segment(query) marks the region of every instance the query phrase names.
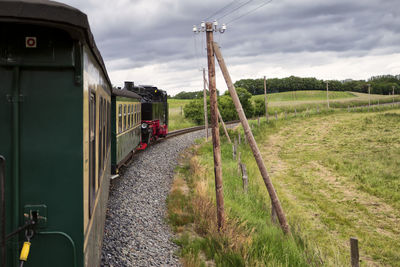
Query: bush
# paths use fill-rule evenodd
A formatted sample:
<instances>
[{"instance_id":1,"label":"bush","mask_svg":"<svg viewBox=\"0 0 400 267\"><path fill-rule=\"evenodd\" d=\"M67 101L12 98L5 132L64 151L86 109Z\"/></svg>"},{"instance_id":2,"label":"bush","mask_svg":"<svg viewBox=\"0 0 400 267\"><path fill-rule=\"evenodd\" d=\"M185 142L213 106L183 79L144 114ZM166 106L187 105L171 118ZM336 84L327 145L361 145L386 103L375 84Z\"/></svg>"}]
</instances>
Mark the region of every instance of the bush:
<instances>
[{"instance_id":1,"label":"bush","mask_svg":"<svg viewBox=\"0 0 400 267\"><path fill-rule=\"evenodd\" d=\"M188 105L187 103L184 107L184 114L185 118L188 118L195 122L195 123L200 125L205 123L204 122L204 108L203 99L197 99L192 101L190 101ZM209 97L207 100L208 119L210 122L210 108Z\"/></svg>"},{"instance_id":2,"label":"bush","mask_svg":"<svg viewBox=\"0 0 400 267\"><path fill-rule=\"evenodd\" d=\"M238 115L231 97L227 91L223 96L219 97L218 102L218 106L222 117L224 121L230 121L238 119ZM185 117L190 119L199 125L204 123L203 99L197 99L189 102L184 108L184 113ZM252 96L246 89L238 87L236 90L244 111L247 117L252 117L254 112L254 108L250 100ZM210 103L208 97L207 101L208 117L209 122L211 121L210 110Z\"/></svg>"},{"instance_id":3,"label":"bush","mask_svg":"<svg viewBox=\"0 0 400 267\"><path fill-rule=\"evenodd\" d=\"M254 115L256 116L260 116L265 115L265 103L264 99L259 98L255 98L257 99L254 99Z\"/></svg>"}]
</instances>

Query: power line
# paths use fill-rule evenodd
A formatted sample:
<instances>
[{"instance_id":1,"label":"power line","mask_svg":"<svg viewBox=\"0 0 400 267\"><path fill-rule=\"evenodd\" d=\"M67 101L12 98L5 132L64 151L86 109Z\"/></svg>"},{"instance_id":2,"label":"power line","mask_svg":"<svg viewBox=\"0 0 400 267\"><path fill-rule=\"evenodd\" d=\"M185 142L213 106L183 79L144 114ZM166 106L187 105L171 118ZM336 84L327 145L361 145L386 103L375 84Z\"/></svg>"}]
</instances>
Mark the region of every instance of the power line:
<instances>
[{"instance_id":1,"label":"power line","mask_svg":"<svg viewBox=\"0 0 400 267\"><path fill-rule=\"evenodd\" d=\"M239 9L253 1L254 0L249 0L247 1L243 4L239 6L227 13L221 17L218 18L218 20L219 20L231 14Z\"/></svg>"},{"instance_id":2,"label":"power line","mask_svg":"<svg viewBox=\"0 0 400 267\"><path fill-rule=\"evenodd\" d=\"M240 19L241 18L250 14L251 13L252 13L264 6L272 2L274 0L268 0L268 1L255 8L244 14L231 20L225 24L228 24Z\"/></svg>"},{"instance_id":3,"label":"power line","mask_svg":"<svg viewBox=\"0 0 400 267\"><path fill-rule=\"evenodd\" d=\"M214 16L218 14L226 9L234 3L240 0L233 0L233 1L223 7L217 11L215 12L204 20L206 21Z\"/></svg>"},{"instance_id":4,"label":"power line","mask_svg":"<svg viewBox=\"0 0 400 267\"><path fill-rule=\"evenodd\" d=\"M200 68L199 56L198 52L197 43L196 37L197 36L193 35L194 47L194 53L195 55L197 68Z\"/></svg>"}]
</instances>

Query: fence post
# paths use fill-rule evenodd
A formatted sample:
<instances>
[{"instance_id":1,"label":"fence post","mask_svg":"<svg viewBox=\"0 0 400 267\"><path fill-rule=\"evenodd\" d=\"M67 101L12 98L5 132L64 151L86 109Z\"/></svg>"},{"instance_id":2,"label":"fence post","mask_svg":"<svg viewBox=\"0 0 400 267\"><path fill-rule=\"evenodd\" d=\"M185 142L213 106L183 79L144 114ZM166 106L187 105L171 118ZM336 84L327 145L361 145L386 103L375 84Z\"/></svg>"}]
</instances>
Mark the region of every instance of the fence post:
<instances>
[{"instance_id":1,"label":"fence post","mask_svg":"<svg viewBox=\"0 0 400 267\"><path fill-rule=\"evenodd\" d=\"M350 238L351 256L351 266L354 267L359 267L359 255L358 242L357 238L352 238L354 237Z\"/></svg>"},{"instance_id":2,"label":"fence post","mask_svg":"<svg viewBox=\"0 0 400 267\"><path fill-rule=\"evenodd\" d=\"M241 144L241 135L239 130L238 132L238 140L240 146Z\"/></svg>"},{"instance_id":3,"label":"fence post","mask_svg":"<svg viewBox=\"0 0 400 267\"><path fill-rule=\"evenodd\" d=\"M233 160L237 159L236 158L236 144L232 144L232 152Z\"/></svg>"},{"instance_id":4,"label":"fence post","mask_svg":"<svg viewBox=\"0 0 400 267\"><path fill-rule=\"evenodd\" d=\"M248 191L248 178L246 166L244 163L241 163L242 179L243 185L243 189L246 194Z\"/></svg>"},{"instance_id":5,"label":"fence post","mask_svg":"<svg viewBox=\"0 0 400 267\"><path fill-rule=\"evenodd\" d=\"M241 173L241 153L242 152L238 151L238 175L242 174Z\"/></svg>"},{"instance_id":6,"label":"fence post","mask_svg":"<svg viewBox=\"0 0 400 267\"><path fill-rule=\"evenodd\" d=\"M277 120L278 119L277 112L276 110L275 112L275 119Z\"/></svg>"},{"instance_id":7,"label":"fence post","mask_svg":"<svg viewBox=\"0 0 400 267\"><path fill-rule=\"evenodd\" d=\"M295 116L297 116L297 109L295 107Z\"/></svg>"},{"instance_id":8,"label":"fence post","mask_svg":"<svg viewBox=\"0 0 400 267\"><path fill-rule=\"evenodd\" d=\"M258 115L258 126L260 126L260 117Z\"/></svg>"}]
</instances>

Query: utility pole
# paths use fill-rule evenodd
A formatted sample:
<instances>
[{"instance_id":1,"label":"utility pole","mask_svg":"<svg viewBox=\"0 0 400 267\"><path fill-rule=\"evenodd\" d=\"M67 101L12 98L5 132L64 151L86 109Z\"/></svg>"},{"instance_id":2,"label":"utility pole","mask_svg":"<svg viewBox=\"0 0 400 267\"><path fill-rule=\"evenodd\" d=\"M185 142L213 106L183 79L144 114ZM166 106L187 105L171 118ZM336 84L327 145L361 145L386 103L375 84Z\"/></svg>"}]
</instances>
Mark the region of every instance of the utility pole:
<instances>
[{"instance_id":1,"label":"utility pole","mask_svg":"<svg viewBox=\"0 0 400 267\"><path fill-rule=\"evenodd\" d=\"M207 21L206 26L207 54L208 60L208 69L210 97L211 122L212 126L212 137L213 143L214 163L215 185L216 193L217 211L218 231L224 230L225 222L224 203L223 194L222 171L221 160L221 153L219 132L218 121L218 108L216 88L216 83L215 62L213 44L213 31L214 33L213 23Z\"/></svg>"},{"instance_id":2,"label":"utility pole","mask_svg":"<svg viewBox=\"0 0 400 267\"><path fill-rule=\"evenodd\" d=\"M327 104L328 110L330 108L329 97L329 81L326 81L326 85L327 97Z\"/></svg>"},{"instance_id":3,"label":"utility pole","mask_svg":"<svg viewBox=\"0 0 400 267\"><path fill-rule=\"evenodd\" d=\"M268 122L268 107L267 98L266 83L266 76L264 76L264 88L265 104L265 108L266 118L266 122Z\"/></svg>"},{"instance_id":4,"label":"utility pole","mask_svg":"<svg viewBox=\"0 0 400 267\"><path fill-rule=\"evenodd\" d=\"M208 122L207 105L207 99L206 86L205 69L204 67L203 70L203 84L204 88L203 88L204 106L204 115L205 125L206 139L208 142Z\"/></svg>"}]
</instances>

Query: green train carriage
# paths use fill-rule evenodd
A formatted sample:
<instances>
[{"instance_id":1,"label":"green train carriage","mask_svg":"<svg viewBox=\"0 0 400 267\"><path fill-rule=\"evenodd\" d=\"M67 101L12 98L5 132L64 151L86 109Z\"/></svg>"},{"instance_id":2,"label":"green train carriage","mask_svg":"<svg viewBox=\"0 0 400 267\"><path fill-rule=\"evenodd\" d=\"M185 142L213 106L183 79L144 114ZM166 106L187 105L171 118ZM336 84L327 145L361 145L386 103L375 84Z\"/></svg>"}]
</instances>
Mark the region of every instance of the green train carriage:
<instances>
[{"instance_id":1,"label":"green train carriage","mask_svg":"<svg viewBox=\"0 0 400 267\"><path fill-rule=\"evenodd\" d=\"M111 127L112 138L111 155L112 173L116 174L121 166L130 159L140 144L141 140L141 97L135 93L127 90L123 90L113 89L112 94L112 111L111 116L112 120Z\"/></svg>"},{"instance_id":2,"label":"green train carriage","mask_svg":"<svg viewBox=\"0 0 400 267\"><path fill-rule=\"evenodd\" d=\"M0 0L0 97L0 154L6 159L4 196L5 212L0 223L8 236L20 228L16 235L8 238L1 234L1 247L0 264L13 267L19 266L19 253L26 238L22 227L28 225L28 235L34 230L29 257L24 266L69 266L100 266L100 261L105 215L111 169L111 117L111 85L103 61L92 36L86 15L74 8L63 4L42 0Z\"/></svg>"}]
</instances>

